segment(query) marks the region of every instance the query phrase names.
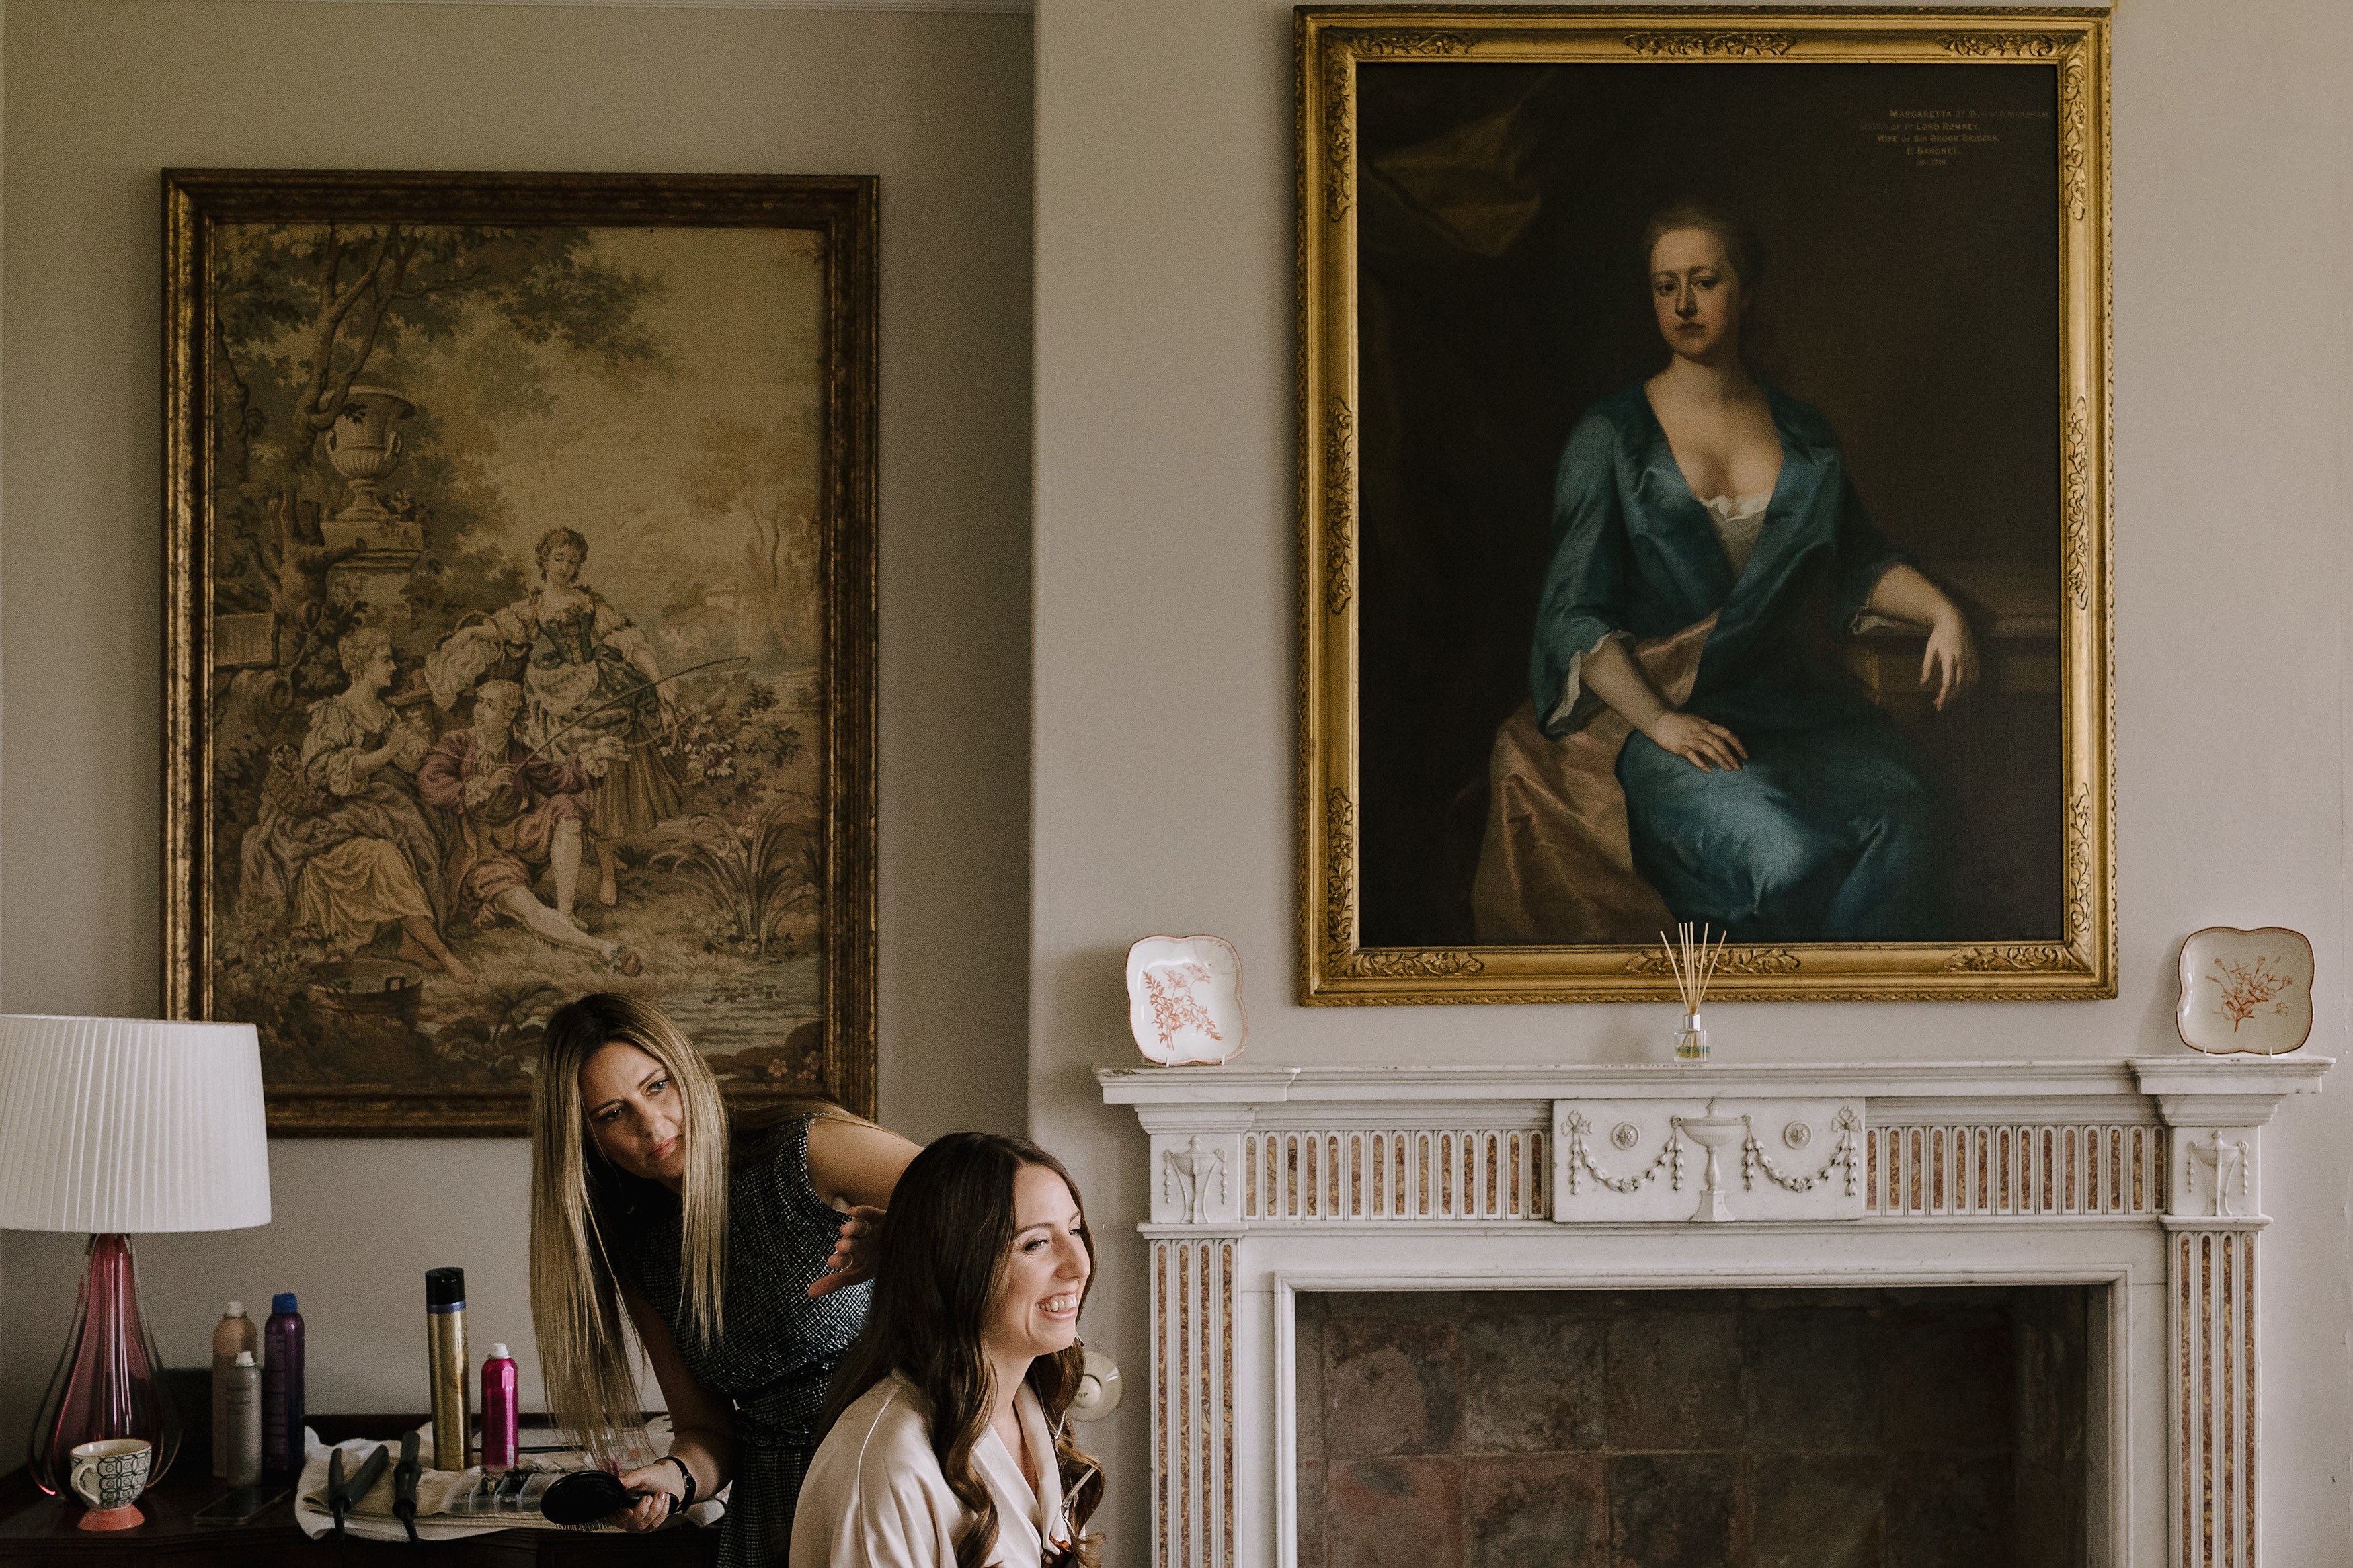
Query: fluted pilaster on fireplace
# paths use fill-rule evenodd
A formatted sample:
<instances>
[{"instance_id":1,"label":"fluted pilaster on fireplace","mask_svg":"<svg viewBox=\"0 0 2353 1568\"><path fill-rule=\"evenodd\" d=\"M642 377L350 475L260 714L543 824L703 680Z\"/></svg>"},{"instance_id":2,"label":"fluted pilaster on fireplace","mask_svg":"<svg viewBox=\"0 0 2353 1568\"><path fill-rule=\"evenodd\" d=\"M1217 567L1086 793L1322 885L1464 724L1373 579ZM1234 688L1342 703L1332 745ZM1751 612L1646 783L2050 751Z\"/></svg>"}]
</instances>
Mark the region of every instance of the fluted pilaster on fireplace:
<instances>
[{"instance_id":1,"label":"fluted pilaster on fireplace","mask_svg":"<svg viewBox=\"0 0 2353 1568\"><path fill-rule=\"evenodd\" d=\"M1152 1493L1159 1550L1155 1561L1166 1568L1225 1568L1234 1562L1235 1444L1233 1385L1233 1237L1155 1238L1151 1245L1153 1321L1153 1382Z\"/></svg>"},{"instance_id":2,"label":"fluted pilaster on fireplace","mask_svg":"<svg viewBox=\"0 0 2353 1568\"><path fill-rule=\"evenodd\" d=\"M2173 1348L2171 1417L2174 1462L2171 1561L2186 1568L2253 1568L2257 1560L2257 1351L2255 1279L2258 1221L2242 1221L2219 1226L2210 1221L2181 1224L2170 1233L2168 1309Z\"/></svg>"},{"instance_id":3,"label":"fluted pilaster on fireplace","mask_svg":"<svg viewBox=\"0 0 2353 1568\"><path fill-rule=\"evenodd\" d=\"M2156 1103L2168 1130L2169 1154L2168 1299L2169 1334L2170 1562L2183 1568L2257 1568L2259 1562L2259 1312L2256 1297L2259 1237L2271 1223L2262 1208L2261 1139L2279 1103L2277 1066L2267 1060L2202 1062L2158 1058L2135 1062L2137 1084Z\"/></svg>"}]
</instances>

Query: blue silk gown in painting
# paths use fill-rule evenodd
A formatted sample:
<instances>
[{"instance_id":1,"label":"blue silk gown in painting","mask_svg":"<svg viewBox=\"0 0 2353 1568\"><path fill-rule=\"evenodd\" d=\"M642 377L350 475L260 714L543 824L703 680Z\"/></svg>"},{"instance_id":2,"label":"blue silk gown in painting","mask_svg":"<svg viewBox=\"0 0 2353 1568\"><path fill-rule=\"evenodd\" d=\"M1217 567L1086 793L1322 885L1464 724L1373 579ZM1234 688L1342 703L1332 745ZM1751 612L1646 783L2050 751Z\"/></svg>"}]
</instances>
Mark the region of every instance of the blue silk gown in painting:
<instances>
[{"instance_id":1,"label":"blue silk gown in painting","mask_svg":"<svg viewBox=\"0 0 2353 1568\"><path fill-rule=\"evenodd\" d=\"M1930 795L1909 749L1857 683L1807 645L1851 629L1883 574L1904 558L1869 521L1828 426L1811 407L1767 390L1784 458L1753 552L1737 577L1704 508L1687 485L1641 385L1599 402L1572 430L1556 475L1551 563L1543 587L1531 654L1532 700L1547 738L1577 731L1599 703L1582 685L1582 661L1610 636L1666 637L1716 614L1684 710L1730 728L1749 753L1741 770L1704 772L1635 731L1618 756L1635 866L1678 919L1709 922L1745 942L1918 941L1936 937L1938 833Z\"/></svg>"}]
</instances>

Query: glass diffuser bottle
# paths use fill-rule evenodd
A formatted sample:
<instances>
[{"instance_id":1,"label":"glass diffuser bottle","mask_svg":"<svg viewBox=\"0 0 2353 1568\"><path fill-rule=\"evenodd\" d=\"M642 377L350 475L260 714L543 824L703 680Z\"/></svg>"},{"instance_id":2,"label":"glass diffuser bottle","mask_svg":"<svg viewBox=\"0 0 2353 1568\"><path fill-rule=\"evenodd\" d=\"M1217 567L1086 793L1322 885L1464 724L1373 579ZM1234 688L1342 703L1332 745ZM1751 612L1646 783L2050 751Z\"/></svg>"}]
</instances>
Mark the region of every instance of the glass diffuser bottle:
<instances>
[{"instance_id":1,"label":"glass diffuser bottle","mask_svg":"<svg viewBox=\"0 0 2353 1568\"><path fill-rule=\"evenodd\" d=\"M1687 1064L1706 1062L1709 1055L1707 1037L1700 1013L1709 982L1724 959L1729 931L1715 935L1712 943L1708 926L1681 922L1672 940L1661 933L1665 963L1674 981L1684 1015L1674 1035L1673 1060Z\"/></svg>"}]
</instances>

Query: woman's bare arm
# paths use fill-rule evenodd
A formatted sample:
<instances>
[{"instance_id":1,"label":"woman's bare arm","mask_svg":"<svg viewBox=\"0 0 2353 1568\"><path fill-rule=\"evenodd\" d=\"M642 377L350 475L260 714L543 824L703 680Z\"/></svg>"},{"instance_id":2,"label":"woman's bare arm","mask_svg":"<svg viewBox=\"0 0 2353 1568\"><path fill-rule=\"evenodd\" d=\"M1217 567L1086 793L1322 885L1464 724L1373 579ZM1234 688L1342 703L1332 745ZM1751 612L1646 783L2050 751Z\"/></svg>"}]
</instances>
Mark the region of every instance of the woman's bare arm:
<instances>
[{"instance_id":1,"label":"woman's bare arm","mask_svg":"<svg viewBox=\"0 0 2353 1568\"><path fill-rule=\"evenodd\" d=\"M1736 734L1725 727L1670 707L1657 691L1621 638L1611 637L1583 658L1581 678L1593 693L1662 749L1681 756L1704 772L1738 771L1747 753Z\"/></svg>"},{"instance_id":2,"label":"woman's bare arm","mask_svg":"<svg viewBox=\"0 0 2353 1568\"><path fill-rule=\"evenodd\" d=\"M919 1146L880 1126L829 1115L812 1120L808 1134L808 1159L811 1180L820 1200L834 1208L871 1207L886 1209L898 1179L920 1150Z\"/></svg>"},{"instance_id":3,"label":"woman's bare arm","mask_svg":"<svg viewBox=\"0 0 2353 1568\"><path fill-rule=\"evenodd\" d=\"M671 1453L694 1473L696 1499L709 1499L732 1479L733 1429L730 1402L700 1382L683 1365L667 1325L639 1294L625 1286L620 1294L665 1397L672 1425ZM632 1531L652 1530L661 1524L669 1510L659 1495L683 1496L684 1487L676 1467L666 1461L624 1472L619 1479L640 1498L637 1503L609 1518L608 1521Z\"/></svg>"},{"instance_id":4,"label":"woman's bare arm","mask_svg":"<svg viewBox=\"0 0 2353 1568\"><path fill-rule=\"evenodd\" d=\"M808 1295L818 1298L864 1280L871 1272L873 1237L883 1218L897 1181L920 1147L876 1125L824 1115L810 1122L808 1159L812 1183L820 1200L846 1214L825 1272L809 1287Z\"/></svg>"},{"instance_id":5,"label":"woman's bare arm","mask_svg":"<svg viewBox=\"0 0 2353 1568\"><path fill-rule=\"evenodd\" d=\"M1953 600L1914 567L1901 563L1888 568L1874 586L1867 603L1870 609L1891 618L1929 627L1921 674L1922 686L1937 688L1934 706L1939 710L1978 679L1978 657L1968 622Z\"/></svg>"}]
</instances>

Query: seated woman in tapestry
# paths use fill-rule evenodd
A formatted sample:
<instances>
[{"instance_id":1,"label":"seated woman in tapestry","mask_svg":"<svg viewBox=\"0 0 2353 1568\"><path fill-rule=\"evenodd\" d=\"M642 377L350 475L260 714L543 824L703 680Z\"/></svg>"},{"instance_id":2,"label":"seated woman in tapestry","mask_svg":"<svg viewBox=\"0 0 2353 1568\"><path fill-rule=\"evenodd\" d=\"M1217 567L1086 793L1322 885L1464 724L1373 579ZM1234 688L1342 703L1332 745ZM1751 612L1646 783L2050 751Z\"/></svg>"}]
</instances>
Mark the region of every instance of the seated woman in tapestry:
<instances>
[{"instance_id":1,"label":"seated woman in tapestry","mask_svg":"<svg viewBox=\"0 0 2353 1568\"><path fill-rule=\"evenodd\" d=\"M363 627L344 635L336 648L349 682L343 692L314 704L300 752L274 755L257 824L243 837L240 894L248 918L265 924L284 919L293 938L346 956L396 922L402 959L470 984L474 975L443 941L438 925L445 914L438 838L421 810L409 778L425 757L430 740L420 727L398 718L381 698L396 673L389 637L379 628Z\"/></svg>"},{"instance_id":2,"label":"seated woman in tapestry","mask_svg":"<svg viewBox=\"0 0 2353 1568\"><path fill-rule=\"evenodd\" d=\"M1962 612L1874 528L1858 498L1834 437L1818 411L1754 380L1740 358L1742 321L1763 275L1762 247L1745 222L1701 204L1681 203L1652 218L1643 242L1657 322L1673 357L1661 374L1601 400L1572 429L1556 476L1551 557L1533 637L1530 710L1500 733L1491 775L1495 795L1473 898L1483 941L1648 940L1654 918L1706 922L1745 942L1927 941L1939 935L1939 817L1917 761L1883 711L1813 646L1851 630L1865 611L1929 627L1921 677L1939 710L1977 679L1978 656ZM1622 818L1613 819L1595 785L1596 763L1609 767L1622 793ZM1614 831L1641 884L1629 890L1609 884Z\"/></svg>"},{"instance_id":3,"label":"seated woman in tapestry","mask_svg":"<svg viewBox=\"0 0 2353 1568\"><path fill-rule=\"evenodd\" d=\"M617 841L645 833L685 810L679 783L658 746L674 703L647 637L625 615L579 580L589 549L585 536L566 526L544 533L535 549L541 581L536 592L451 635L427 663L428 679L444 708L453 705L459 691L482 676L520 680L526 696L523 732L534 745L555 740L554 751L567 754L603 736L617 742L626 752L587 794L586 829L598 862L598 901L607 907L617 904ZM571 915L568 900L557 910Z\"/></svg>"}]
</instances>

